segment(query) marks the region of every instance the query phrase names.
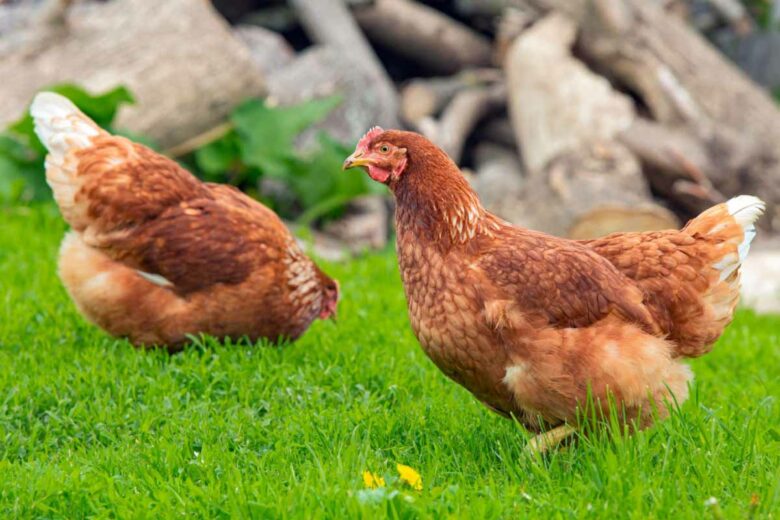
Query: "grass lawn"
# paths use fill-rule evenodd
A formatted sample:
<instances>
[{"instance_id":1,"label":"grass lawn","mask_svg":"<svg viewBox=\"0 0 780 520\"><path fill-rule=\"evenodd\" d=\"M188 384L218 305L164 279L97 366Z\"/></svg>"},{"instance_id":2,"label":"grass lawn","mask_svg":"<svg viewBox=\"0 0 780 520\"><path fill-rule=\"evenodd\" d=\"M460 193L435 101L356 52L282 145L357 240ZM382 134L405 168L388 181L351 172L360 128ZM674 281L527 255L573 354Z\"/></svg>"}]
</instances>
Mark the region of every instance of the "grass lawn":
<instances>
[{"instance_id":1,"label":"grass lawn","mask_svg":"<svg viewBox=\"0 0 780 520\"><path fill-rule=\"evenodd\" d=\"M338 324L318 322L298 343L281 348L223 345L209 339L179 355L137 351L86 323L78 314L55 276L57 245L65 229L54 207L0 211L0 518L51 518L226 517L292 518L395 517L517 518L532 517L724 518L777 517L780 506L780 319L741 313L711 354L691 363L697 376L691 398L669 421L629 438L593 437L539 459L525 455L523 428L488 411L464 390L447 380L424 356L410 330L394 255L387 253L325 268L342 281L343 295ZM423 478L422 492L397 482L397 462L416 468ZM367 491L361 477L365 469L385 477L387 488ZM713 496L717 505L704 505Z\"/></svg>"}]
</instances>

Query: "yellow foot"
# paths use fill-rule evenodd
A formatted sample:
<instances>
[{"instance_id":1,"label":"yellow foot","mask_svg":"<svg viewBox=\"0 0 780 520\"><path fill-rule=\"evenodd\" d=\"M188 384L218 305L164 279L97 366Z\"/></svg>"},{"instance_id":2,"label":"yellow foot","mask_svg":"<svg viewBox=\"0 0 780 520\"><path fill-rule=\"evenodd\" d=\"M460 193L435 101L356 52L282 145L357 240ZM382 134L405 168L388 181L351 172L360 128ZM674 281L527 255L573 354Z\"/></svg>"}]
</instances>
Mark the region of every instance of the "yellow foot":
<instances>
[{"instance_id":1,"label":"yellow foot","mask_svg":"<svg viewBox=\"0 0 780 520\"><path fill-rule=\"evenodd\" d=\"M575 428L567 424L564 424L546 432L537 435L528 441L525 449L529 453L533 454L538 453L543 454L548 450L557 446L564 440L576 432Z\"/></svg>"}]
</instances>

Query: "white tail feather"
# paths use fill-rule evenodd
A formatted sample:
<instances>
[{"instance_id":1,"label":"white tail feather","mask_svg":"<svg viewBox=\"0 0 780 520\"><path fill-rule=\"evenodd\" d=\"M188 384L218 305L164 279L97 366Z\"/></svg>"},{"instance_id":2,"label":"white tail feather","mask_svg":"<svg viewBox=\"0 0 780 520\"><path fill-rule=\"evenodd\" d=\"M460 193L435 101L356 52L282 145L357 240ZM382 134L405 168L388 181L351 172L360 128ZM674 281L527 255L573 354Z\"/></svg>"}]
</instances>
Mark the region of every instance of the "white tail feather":
<instances>
[{"instance_id":1,"label":"white tail feather","mask_svg":"<svg viewBox=\"0 0 780 520\"><path fill-rule=\"evenodd\" d=\"M86 116L69 100L63 96L49 92L42 92L36 95L30 108L30 113L33 118L36 134L49 152L49 160L59 165L70 150L84 148L91 145L91 138L100 134L101 130L95 123Z\"/></svg>"},{"instance_id":2,"label":"white tail feather","mask_svg":"<svg viewBox=\"0 0 780 520\"><path fill-rule=\"evenodd\" d=\"M726 203L728 211L743 229L744 237L738 248L739 260L740 265L744 261L747 256L752 241L756 234L755 223L765 210L765 203L760 199L756 197L748 195L741 195L731 199Z\"/></svg>"},{"instance_id":3,"label":"white tail feather","mask_svg":"<svg viewBox=\"0 0 780 520\"><path fill-rule=\"evenodd\" d=\"M43 92L36 95L30 108L30 113L33 118L36 133L49 152L45 161L47 183L52 189L56 201L65 219L76 229L82 229L88 221L85 205L78 205L76 196L82 185L77 177L78 163L71 151L90 147L94 137L105 132L85 115L68 99L60 95L48 92Z\"/></svg>"},{"instance_id":4,"label":"white tail feather","mask_svg":"<svg viewBox=\"0 0 780 520\"><path fill-rule=\"evenodd\" d=\"M748 255L751 242L756 235L755 222L763 214L765 203L756 197L747 195L741 195L728 200L725 204L727 212L731 215L742 230L741 241L737 244L737 237L724 243L722 247L737 246L737 252L724 254L713 266L720 272L719 281L726 281L737 271ZM729 224L725 221L709 230L707 234L718 234ZM738 288L739 278L735 277L730 284Z\"/></svg>"}]
</instances>

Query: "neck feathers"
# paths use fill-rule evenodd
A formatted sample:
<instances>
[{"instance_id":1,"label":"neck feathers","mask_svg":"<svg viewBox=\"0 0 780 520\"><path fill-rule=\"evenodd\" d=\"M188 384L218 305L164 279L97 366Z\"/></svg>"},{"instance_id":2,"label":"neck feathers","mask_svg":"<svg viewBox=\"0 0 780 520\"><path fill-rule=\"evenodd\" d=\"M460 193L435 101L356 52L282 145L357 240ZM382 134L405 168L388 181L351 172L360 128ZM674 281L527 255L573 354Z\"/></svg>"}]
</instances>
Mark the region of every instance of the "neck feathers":
<instances>
[{"instance_id":1,"label":"neck feathers","mask_svg":"<svg viewBox=\"0 0 780 520\"><path fill-rule=\"evenodd\" d=\"M425 235L444 247L465 243L479 234L487 231L486 212L481 205L477 196L455 164L444 153L427 156L424 161L411 161L400 179L391 187L395 193L397 204L396 219L399 233L410 232L419 235Z\"/></svg>"}]
</instances>

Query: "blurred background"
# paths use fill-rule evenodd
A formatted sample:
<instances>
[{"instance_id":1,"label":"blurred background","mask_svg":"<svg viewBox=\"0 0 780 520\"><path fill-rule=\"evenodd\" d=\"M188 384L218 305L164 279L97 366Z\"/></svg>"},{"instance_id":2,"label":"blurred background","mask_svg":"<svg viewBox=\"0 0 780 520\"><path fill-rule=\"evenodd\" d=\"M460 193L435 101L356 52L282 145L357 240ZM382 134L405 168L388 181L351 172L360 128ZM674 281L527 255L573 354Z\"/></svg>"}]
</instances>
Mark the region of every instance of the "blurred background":
<instances>
[{"instance_id":1,"label":"blurred background","mask_svg":"<svg viewBox=\"0 0 780 520\"><path fill-rule=\"evenodd\" d=\"M571 238L587 238L612 232L677 227L706 208L740 193L757 194L769 204L755 251L750 256L743 280L747 301L761 311L780 311L780 0L106 0L0 0L0 200L5 209L44 203L51 197L43 175L43 151L24 112L36 91L51 88L68 96L99 124L164 152L204 179L234 184L273 208L325 259L341 260L367 250L387 248L392 236L392 202L385 189L357 172L341 173L341 163L370 126L411 129L426 135L458 162L488 209L516 224Z\"/></svg>"}]
</instances>

